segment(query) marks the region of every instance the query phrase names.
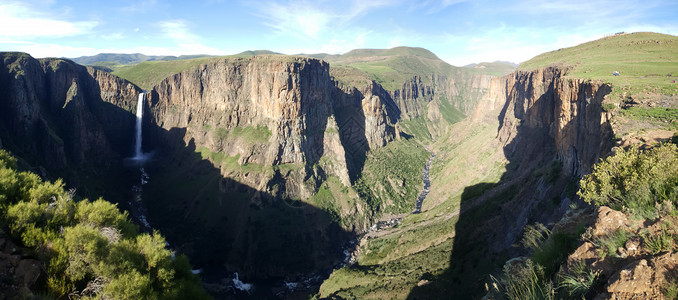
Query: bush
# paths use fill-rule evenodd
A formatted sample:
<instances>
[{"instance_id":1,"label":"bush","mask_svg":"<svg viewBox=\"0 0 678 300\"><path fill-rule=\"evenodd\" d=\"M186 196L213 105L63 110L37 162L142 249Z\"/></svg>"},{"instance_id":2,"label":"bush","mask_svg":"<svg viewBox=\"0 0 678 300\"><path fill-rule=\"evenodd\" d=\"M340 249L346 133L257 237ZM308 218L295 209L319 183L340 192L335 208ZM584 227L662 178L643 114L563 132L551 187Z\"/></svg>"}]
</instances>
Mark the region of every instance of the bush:
<instances>
[{"instance_id":1,"label":"bush","mask_svg":"<svg viewBox=\"0 0 678 300\"><path fill-rule=\"evenodd\" d=\"M599 271L594 271L587 267L583 260L575 262L572 266L570 273L561 273L559 277L559 283L558 288L564 290L571 297L577 299L583 299L584 297L598 281L600 273Z\"/></svg>"},{"instance_id":2,"label":"bush","mask_svg":"<svg viewBox=\"0 0 678 300\"><path fill-rule=\"evenodd\" d=\"M46 290L33 291L38 293L47 292L55 298L66 298L72 291L86 297L116 299L201 299L210 298L200 285L199 279L190 272L191 268L185 257L181 256L174 260L169 250L165 249L165 239L157 231L151 235L138 233L135 225L129 220L127 212L120 212L116 205L100 199L93 202L85 200L75 203L71 195L63 190L64 184L59 179L53 183L44 182L34 173L16 171L16 162L5 150L0 150L0 224L7 224L13 238L22 242L23 246L34 247L37 258L41 260L47 272Z\"/></svg>"},{"instance_id":3,"label":"bush","mask_svg":"<svg viewBox=\"0 0 678 300\"><path fill-rule=\"evenodd\" d=\"M536 223L533 225L529 225L525 226L525 231L521 240L521 244L525 249L529 249L535 251L539 249L543 243L548 237L550 235L550 231L541 223Z\"/></svg>"},{"instance_id":4,"label":"bush","mask_svg":"<svg viewBox=\"0 0 678 300\"><path fill-rule=\"evenodd\" d=\"M610 256L617 256L617 249L625 245L631 234L627 231L623 229L618 229L610 234L598 237L593 240L593 244L601 248L599 255L603 257Z\"/></svg>"},{"instance_id":5,"label":"bush","mask_svg":"<svg viewBox=\"0 0 678 300\"><path fill-rule=\"evenodd\" d=\"M509 261L504 268L504 275L501 281L504 292L507 298L512 300L516 299L553 299L554 293L551 282L544 278L543 268L537 264L535 264L529 259L522 261Z\"/></svg>"},{"instance_id":6,"label":"bush","mask_svg":"<svg viewBox=\"0 0 678 300\"><path fill-rule=\"evenodd\" d=\"M644 218L654 219L656 215L656 203L661 203L665 201L670 201L675 205L678 201L678 147L673 144L664 144L644 152L635 147L628 150L619 149L615 154L595 165L592 173L584 177L581 181L581 189L577 194L587 202L599 205L606 205L616 210L626 211Z\"/></svg>"},{"instance_id":7,"label":"bush","mask_svg":"<svg viewBox=\"0 0 678 300\"><path fill-rule=\"evenodd\" d=\"M650 253L650 254L655 255L661 252L671 251L673 247L673 237L664 226L663 227L660 233L656 235L648 235L644 236L645 247L646 246Z\"/></svg>"}]
</instances>

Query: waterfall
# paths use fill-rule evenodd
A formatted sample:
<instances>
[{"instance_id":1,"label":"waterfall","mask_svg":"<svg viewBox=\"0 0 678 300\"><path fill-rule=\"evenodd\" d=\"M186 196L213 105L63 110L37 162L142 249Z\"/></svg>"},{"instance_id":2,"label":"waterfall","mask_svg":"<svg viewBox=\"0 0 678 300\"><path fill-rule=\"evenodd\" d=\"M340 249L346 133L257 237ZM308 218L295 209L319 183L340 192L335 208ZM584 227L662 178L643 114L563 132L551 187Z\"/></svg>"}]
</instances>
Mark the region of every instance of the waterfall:
<instances>
[{"instance_id":1,"label":"waterfall","mask_svg":"<svg viewBox=\"0 0 678 300\"><path fill-rule=\"evenodd\" d=\"M142 145L142 131L143 109L144 100L146 92L141 92L138 97L138 101L136 111L136 124L135 131L136 135L135 144L135 154L133 159L137 161L143 160Z\"/></svg>"}]
</instances>

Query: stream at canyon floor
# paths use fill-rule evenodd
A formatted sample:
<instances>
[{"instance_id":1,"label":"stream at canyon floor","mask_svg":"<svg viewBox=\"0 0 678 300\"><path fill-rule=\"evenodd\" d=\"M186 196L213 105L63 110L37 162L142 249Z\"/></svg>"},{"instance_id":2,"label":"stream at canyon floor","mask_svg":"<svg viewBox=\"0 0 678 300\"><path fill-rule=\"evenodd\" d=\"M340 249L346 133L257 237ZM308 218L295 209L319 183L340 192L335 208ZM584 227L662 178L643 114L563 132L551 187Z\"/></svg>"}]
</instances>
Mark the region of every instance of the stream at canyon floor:
<instances>
[{"instance_id":1,"label":"stream at canyon floor","mask_svg":"<svg viewBox=\"0 0 678 300\"><path fill-rule=\"evenodd\" d=\"M237 273L234 274L234 278L221 278L221 284L207 284L208 288L214 292L216 288L222 293L230 293L238 295L244 298L257 298L263 296L270 296L271 294L281 298L293 293L302 293L320 285L330 276L333 271L354 264L359 253L360 245L364 243L363 239L368 239L369 234L387 230L397 226L407 214L401 214L382 218L373 225L365 232L348 241L342 248L343 260L332 267L321 270L309 275L299 276L293 280L273 279L262 281L256 281L252 284L246 284L239 280ZM411 214L416 214L421 212L422 205L430 191L430 170L435 154L430 151L430 156L422 173L422 180L423 188L415 202L415 207ZM225 269L215 274L204 274L203 278L225 273L229 273ZM265 291L256 292L257 288Z\"/></svg>"}]
</instances>

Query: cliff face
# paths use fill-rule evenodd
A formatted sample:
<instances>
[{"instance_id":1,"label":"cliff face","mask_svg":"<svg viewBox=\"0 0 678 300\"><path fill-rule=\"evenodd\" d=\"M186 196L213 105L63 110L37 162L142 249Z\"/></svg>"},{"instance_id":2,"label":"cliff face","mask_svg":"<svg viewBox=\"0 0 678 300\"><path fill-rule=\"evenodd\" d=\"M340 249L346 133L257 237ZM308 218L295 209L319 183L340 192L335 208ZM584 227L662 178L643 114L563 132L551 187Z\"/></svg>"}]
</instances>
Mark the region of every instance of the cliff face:
<instances>
[{"instance_id":1,"label":"cliff face","mask_svg":"<svg viewBox=\"0 0 678 300\"><path fill-rule=\"evenodd\" d=\"M612 131L606 114L602 109L602 99L611 91L610 87L602 83L589 82L579 79L570 79L561 77L565 71L557 68L548 68L527 72L517 72L498 79L491 86L499 91L490 91L496 101L487 101L481 109L487 109L505 99L505 103L499 118L500 124L498 138L508 149L507 155L519 155L528 158L538 151L554 149L556 159L562 161L564 171L570 175L579 176L590 172L591 166L608 153L611 148ZM526 134L519 134L522 130Z\"/></svg>"},{"instance_id":2,"label":"cliff face","mask_svg":"<svg viewBox=\"0 0 678 300\"><path fill-rule=\"evenodd\" d=\"M448 99L449 103L462 113L467 114L473 111L479 100L486 92L491 80L494 77L487 75L473 75L461 70L454 69L449 75L445 75L435 74L425 80L431 83L425 83L420 76L415 76L403 83L401 88L388 93L401 111L403 119L409 119L433 113L426 109L426 104L435 101L444 101L438 98L443 98ZM432 112L438 114L441 112Z\"/></svg>"},{"instance_id":3,"label":"cliff face","mask_svg":"<svg viewBox=\"0 0 678 300\"><path fill-rule=\"evenodd\" d=\"M0 123L3 146L24 159L29 164L39 168L38 172L49 177L63 177L71 180L71 184L79 186L77 176L66 176L69 169L96 173L104 171L120 163L115 162L131 150L126 147L131 144L130 139L135 117L128 112L134 104L133 100L139 92L134 85L109 74L81 66L67 60L55 59L47 59L37 60L24 53L4 53L0 65L0 113L3 119Z\"/></svg>"},{"instance_id":4,"label":"cliff face","mask_svg":"<svg viewBox=\"0 0 678 300\"><path fill-rule=\"evenodd\" d=\"M169 77L154 88L149 99L152 122L165 131L175 128L186 129L180 137L187 144L193 142L198 149L205 148L214 153L223 153L231 157L238 157L238 164L255 164L267 166L276 166L289 164L304 166L293 177L323 177L310 169L324 157L333 163L322 170L340 178L344 184L350 185L347 165L354 163L351 156L354 152L382 146L396 136L387 111L394 109L381 98L382 91L374 86L369 86L362 91L342 89L329 77L329 64L315 59L271 56L259 56L246 59L228 59L210 63ZM286 193L305 198L314 193L299 180L287 180ZM231 173L249 185L265 190L270 188L271 176L246 177Z\"/></svg>"}]
</instances>

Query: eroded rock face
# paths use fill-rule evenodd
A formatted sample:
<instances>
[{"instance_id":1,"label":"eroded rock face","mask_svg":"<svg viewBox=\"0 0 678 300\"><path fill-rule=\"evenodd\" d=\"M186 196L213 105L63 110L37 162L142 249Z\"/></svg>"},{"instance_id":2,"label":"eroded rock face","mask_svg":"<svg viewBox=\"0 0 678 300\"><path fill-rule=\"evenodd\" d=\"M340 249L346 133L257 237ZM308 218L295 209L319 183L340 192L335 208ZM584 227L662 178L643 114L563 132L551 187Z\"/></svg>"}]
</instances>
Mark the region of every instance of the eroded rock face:
<instances>
[{"instance_id":1,"label":"eroded rock face","mask_svg":"<svg viewBox=\"0 0 678 300\"><path fill-rule=\"evenodd\" d=\"M0 231L0 279L0 299L29 299L35 297L31 291L35 286L39 278L45 276L44 267L37 259L30 258L30 250L18 246L12 242Z\"/></svg>"},{"instance_id":2,"label":"eroded rock face","mask_svg":"<svg viewBox=\"0 0 678 300\"><path fill-rule=\"evenodd\" d=\"M490 92L499 95L497 99L505 98L506 102L500 117L500 126L498 137L503 144L508 146L508 155L518 154L527 157L532 156L535 152L555 147L555 155L563 164L563 170L567 173L577 176L589 173L592 165L607 154L611 148L612 131L606 114L602 109L603 98L611 91L610 87L602 83L590 82L579 79L562 78L566 70L552 67L526 72L517 72L501 78L499 82L495 82L492 86L500 91Z\"/></svg>"},{"instance_id":3,"label":"eroded rock face","mask_svg":"<svg viewBox=\"0 0 678 300\"><path fill-rule=\"evenodd\" d=\"M72 176L66 176L68 169L86 170L90 172L102 172L119 164L119 159L130 151L127 146L131 144L131 138L129 134L132 130L135 116L129 112L139 91L133 84L109 74L78 65L68 60L58 59L45 59L37 60L24 53L3 53L0 68L0 127L6 128L1 133L4 147L25 160L30 164L42 170L41 175L45 176L45 170L50 173L48 177L63 177L73 185L78 186L78 180Z\"/></svg>"},{"instance_id":4,"label":"eroded rock face","mask_svg":"<svg viewBox=\"0 0 678 300\"><path fill-rule=\"evenodd\" d=\"M425 106L430 103L434 103L437 98L442 97L448 99L451 105L461 112L467 115L473 112L480 99L485 95L492 80L493 76L487 75L475 75L469 74L460 68L452 70L449 76L445 75L433 74L424 82L420 76L414 76L402 84L402 88L389 92L389 95L402 113L402 119L409 119L433 113L439 113L437 106L433 108L435 111L431 112L431 106L428 111Z\"/></svg>"},{"instance_id":5,"label":"eroded rock face","mask_svg":"<svg viewBox=\"0 0 678 300\"><path fill-rule=\"evenodd\" d=\"M164 145L170 140L181 138L187 144L194 143L196 148L206 148L213 152L220 152L232 157L237 157L240 164L250 163L271 166L293 164L306 166L295 177L307 178L318 175L309 173L309 167L319 163L323 156L334 163L324 171L340 178L344 184L350 185L348 170L353 162L353 154L384 145L395 137L394 124L398 117L397 107L383 97L385 92L374 82L361 90L339 87L330 77L328 63L316 59L272 56L257 56L246 59L226 59L210 63L169 77L153 89L149 98L151 122L164 132L170 132L174 127L184 131L181 136L166 135L155 140ZM288 180L287 193L305 198L314 193L298 181ZM240 175L244 182L254 187L266 189L269 177L250 177L249 181ZM252 128L260 136L236 136L232 134L236 128Z\"/></svg>"}]
</instances>

